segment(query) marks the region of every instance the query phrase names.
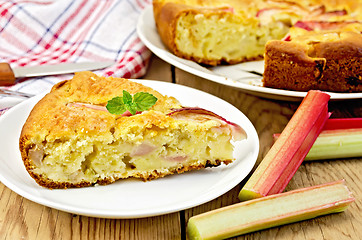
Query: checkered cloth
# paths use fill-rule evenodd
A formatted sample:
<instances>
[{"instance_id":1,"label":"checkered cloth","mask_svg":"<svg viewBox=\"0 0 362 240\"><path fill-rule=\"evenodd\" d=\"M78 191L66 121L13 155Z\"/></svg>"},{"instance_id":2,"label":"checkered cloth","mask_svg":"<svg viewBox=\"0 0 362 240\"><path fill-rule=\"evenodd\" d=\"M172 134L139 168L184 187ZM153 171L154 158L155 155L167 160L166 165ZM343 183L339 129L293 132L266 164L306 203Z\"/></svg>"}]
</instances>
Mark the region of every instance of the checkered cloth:
<instances>
[{"instance_id":1,"label":"checkered cloth","mask_svg":"<svg viewBox=\"0 0 362 240\"><path fill-rule=\"evenodd\" d=\"M100 75L130 78L138 78L144 75L147 69L147 64L151 54L138 37L136 31L136 25L140 14L145 7L151 4L152 0L0 0L0 62L9 62L12 67L62 63L67 62L112 61L116 62L113 66L95 72ZM48 90L56 83L62 80L71 78L72 74L24 79L20 79L18 83L8 88L28 93L38 94ZM10 106L14 104L7 98L0 97L0 115Z\"/></svg>"}]
</instances>

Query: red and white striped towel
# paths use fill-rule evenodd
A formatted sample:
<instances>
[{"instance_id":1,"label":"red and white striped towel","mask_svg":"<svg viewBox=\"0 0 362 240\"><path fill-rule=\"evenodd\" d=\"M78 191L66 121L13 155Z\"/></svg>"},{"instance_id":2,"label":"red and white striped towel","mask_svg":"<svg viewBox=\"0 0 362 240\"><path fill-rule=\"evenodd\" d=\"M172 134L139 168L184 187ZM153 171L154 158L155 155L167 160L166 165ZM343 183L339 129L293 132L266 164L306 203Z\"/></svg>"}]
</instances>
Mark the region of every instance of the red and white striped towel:
<instances>
[{"instance_id":1,"label":"red and white striped towel","mask_svg":"<svg viewBox=\"0 0 362 240\"><path fill-rule=\"evenodd\" d=\"M144 75L147 69L147 64L151 54L138 37L136 31L136 25L140 14L145 7L151 4L152 0L0 0L0 62L9 62L12 67L48 64L54 64L65 62L112 61L116 62L113 66L95 72L100 75L130 78L138 78ZM62 80L71 78L71 74L66 76L41 77L21 80L9 89L37 94L50 89L52 85ZM0 98L0 116L6 106L4 98Z\"/></svg>"}]
</instances>

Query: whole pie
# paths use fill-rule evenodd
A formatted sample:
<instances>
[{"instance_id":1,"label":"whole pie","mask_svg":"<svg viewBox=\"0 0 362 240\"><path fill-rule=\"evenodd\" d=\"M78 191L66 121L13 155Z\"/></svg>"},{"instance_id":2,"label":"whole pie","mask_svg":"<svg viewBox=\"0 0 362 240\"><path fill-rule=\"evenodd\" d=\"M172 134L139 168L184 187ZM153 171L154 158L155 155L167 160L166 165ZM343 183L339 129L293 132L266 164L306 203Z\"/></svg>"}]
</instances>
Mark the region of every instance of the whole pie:
<instances>
[{"instance_id":1,"label":"whole pie","mask_svg":"<svg viewBox=\"0 0 362 240\"><path fill-rule=\"evenodd\" d=\"M268 73L264 75L263 83L265 87L270 87L297 90L317 89L341 92L357 92L362 91L361 56L362 48L360 44L362 37L362 0L337 0L333 1L319 0L197 0L153 0L153 6L154 16L158 32L165 45L177 56L207 65L233 64L247 61L263 59L266 53L265 71ZM325 56L315 52L314 43L318 43L318 48L326 47L325 53L331 47L342 51ZM305 80L296 75L305 65L307 69L302 72L308 72L307 83L301 83ZM286 61L296 57L295 52L301 53L302 48L306 49L303 57L299 54L296 60L286 66ZM333 80L329 77L338 67L343 69L343 74L336 76ZM349 55L345 54L352 52L351 60L348 65ZM314 71L315 77L311 80L311 75ZM312 61L316 62L314 66L310 65ZM349 43L352 37L354 44ZM325 38L324 34L329 34Z\"/></svg>"}]
</instances>

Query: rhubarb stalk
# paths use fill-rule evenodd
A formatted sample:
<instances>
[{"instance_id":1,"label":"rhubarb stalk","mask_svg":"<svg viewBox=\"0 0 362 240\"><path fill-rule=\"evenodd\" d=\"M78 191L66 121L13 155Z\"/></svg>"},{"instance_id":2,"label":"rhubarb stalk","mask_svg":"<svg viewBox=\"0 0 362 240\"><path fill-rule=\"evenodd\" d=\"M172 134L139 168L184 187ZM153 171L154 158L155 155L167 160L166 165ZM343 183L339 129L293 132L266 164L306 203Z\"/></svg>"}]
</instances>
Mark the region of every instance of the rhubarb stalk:
<instances>
[{"instance_id":1,"label":"rhubarb stalk","mask_svg":"<svg viewBox=\"0 0 362 240\"><path fill-rule=\"evenodd\" d=\"M285 224L304 220L327 214L339 212L343 211L355 200L346 186L343 180L325 184L286 192L239 203L191 217L188 222L187 229L189 239L222 239Z\"/></svg>"},{"instance_id":2,"label":"rhubarb stalk","mask_svg":"<svg viewBox=\"0 0 362 240\"><path fill-rule=\"evenodd\" d=\"M304 161L316 160L335 159L343 158L362 157L362 128L357 129L349 129L327 130L323 130L318 137L314 143L312 147L305 158ZM278 137L278 134L273 134L274 139Z\"/></svg>"},{"instance_id":3,"label":"rhubarb stalk","mask_svg":"<svg viewBox=\"0 0 362 240\"><path fill-rule=\"evenodd\" d=\"M336 118L334 119L329 119L327 120L325 125L323 128L323 130L328 130L347 129L358 128L362 128L362 118Z\"/></svg>"},{"instance_id":4,"label":"rhubarb stalk","mask_svg":"<svg viewBox=\"0 0 362 240\"><path fill-rule=\"evenodd\" d=\"M362 157L362 129L343 129L341 130L327 130L323 131L318 137L316 141L307 155L304 161L312 160L335 159L339 158L343 158Z\"/></svg>"},{"instance_id":5,"label":"rhubarb stalk","mask_svg":"<svg viewBox=\"0 0 362 240\"><path fill-rule=\"evenodd\" d=\"M362 118L342 118L338 119L328 119L323 129L317 138L309 152L303 161L314 160L337 159L342 158L362 157ZM281 134L273 134L274 142Z\"/></svg>"},{"instance_id":6,"label":"rhubarb stalk","mask_svg":"<svg viewBox=\"0 0 362 240\"><path fill-rule=\"evenodd\" d=\"M310 90L279 137L240 192L239 197L240 200L246 200L265 196L282 192L303 161L316 139L330 115L328 111L328 102L331 97L327 94L317 90Z\"/></svg>"}]
</instances>

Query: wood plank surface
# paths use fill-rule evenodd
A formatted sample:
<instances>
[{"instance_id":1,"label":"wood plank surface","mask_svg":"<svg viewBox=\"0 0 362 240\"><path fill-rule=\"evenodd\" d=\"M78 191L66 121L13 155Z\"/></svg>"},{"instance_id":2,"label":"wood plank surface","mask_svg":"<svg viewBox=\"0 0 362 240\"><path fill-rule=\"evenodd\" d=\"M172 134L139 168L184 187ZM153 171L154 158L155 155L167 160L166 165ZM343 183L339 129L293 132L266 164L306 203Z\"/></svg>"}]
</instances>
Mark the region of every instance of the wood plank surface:
<instances>
[{"instance_id":1,"label":"wood plank surface","mask_svg":"<svg viewBox=\"0 0 362 240\"><path fill-rule=\"evenodd\" d=\"M210 202L193 208L170 214L146 218L134 219L106 219L81 216L68 213L49 208L30 201L18 195L0 183L0 239L12 240L17 239L139 239L187 239L185 229L188 219L192 216L207 211L239 202L237 196L246 179L237 186L225 194ZM303 163L285 190L290 190L324 183L340 179L345 179L348 186L357 200L345 212L321 217L314 219L256 232L237 237L234 239L272 239L323 240L362 239L362 158L357 158ZM151 60L149 69L144 79L167 81L192 87L212 94L232 104L244 113L255 126L260 140L260 150L257 165L271 147L273 133L281 132L299 105L299 102L290 102L259 98L236 89L206 80L190 74L169 65L158 58L154 56ZM330 109L333 113L332 117L362 117L362 100L351 100L349 101L330 101Z\"/></svg>"},{"instance_id":2,"label":"wood plank surface","mask_svg":"<svg viewBox=\"0 0 362 240\"><path fill-rule=\"evenodd\" d=\"M240 236L234 239L295 239L306 240L313 239L317 240L332 239L362 239L362 214L361 210L362 198L362 158L356 159L347 159L309 162L303 163L296 173L287 187L286 191L334 181L340 179L345 179L347 185L354 194L356 202L352 204L348 210L342 213L319 217L315 219L287 225ZM243 112L250 120L256 128L260 142L260 151L256 166L257 166L270 148L272 144L272 134L277 133L282 131L299 105L299 102L287 102L260 98L245 93L237 89L202 79L178 69L175 69L176 83L186 85L210 93L223 99L232 104ZM192 216L207 211L238 202L238 194L246 179L241 184L222 196L206 204L187 210L185 214L185 223ZM362 100L352 100L348 101L330 101L329 108L332 113L332 117L362 117Z\"/></svg>"}]
</instances>

